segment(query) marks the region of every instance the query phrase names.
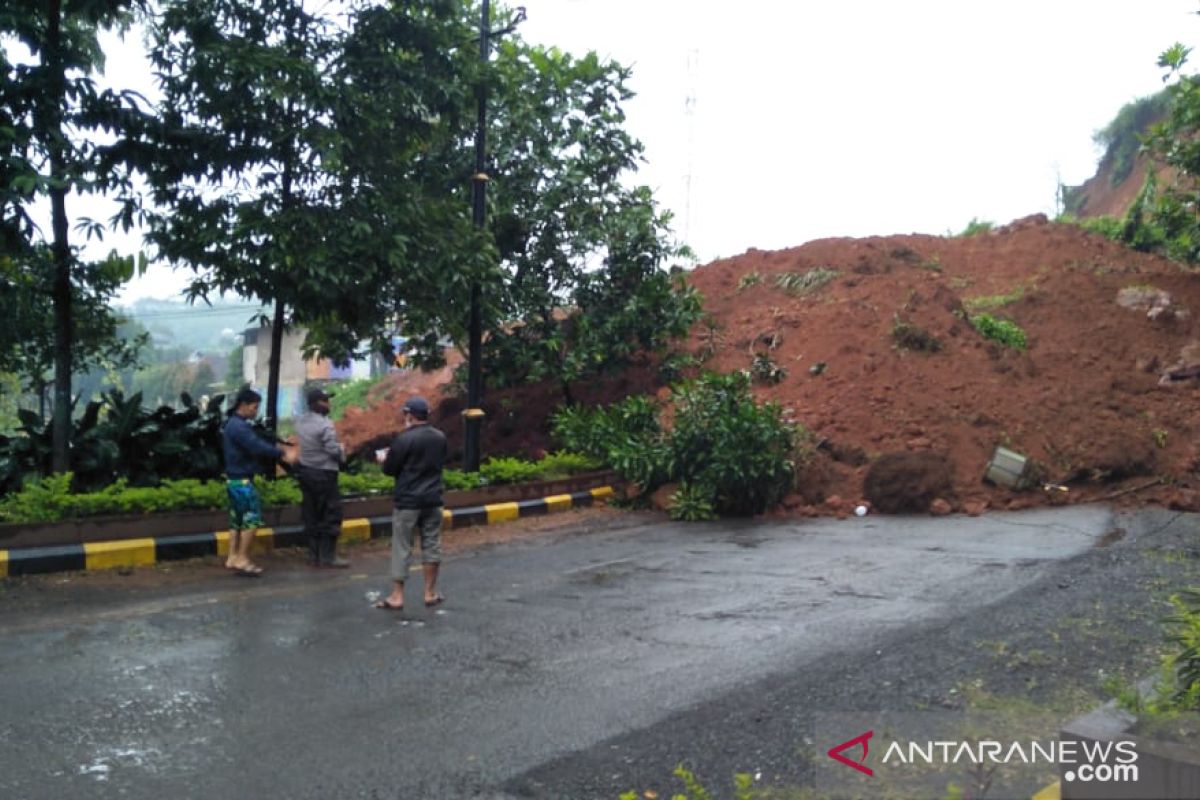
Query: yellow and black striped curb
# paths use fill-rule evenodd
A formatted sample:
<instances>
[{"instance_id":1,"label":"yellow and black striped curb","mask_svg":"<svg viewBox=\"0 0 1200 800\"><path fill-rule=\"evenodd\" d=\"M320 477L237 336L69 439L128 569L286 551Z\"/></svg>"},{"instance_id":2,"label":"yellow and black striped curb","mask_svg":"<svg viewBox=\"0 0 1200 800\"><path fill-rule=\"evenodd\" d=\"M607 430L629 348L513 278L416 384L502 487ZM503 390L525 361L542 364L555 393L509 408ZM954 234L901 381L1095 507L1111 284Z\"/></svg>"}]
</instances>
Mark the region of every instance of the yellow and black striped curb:
<instances>
[{"instance_id":1,"label":"yellow and black striped curb","mask_svg":"<svg viewBox=\"0 0 1200 800\"><path fill-rule=\"evenodd\" d=\"M21 548L0 551L0 578L65 571L94 570L152 565L159 562L228 553L230 531L96 542L47 547ZM527 500L443 510L443 523L446 529L498 523L606 502L614 493L613 487L605 486L577 492ZM362 541L391 535L391 516L345 520L342 525L342 542ZM303 526L291 526L283 528L259 528L256 535L256 546L265 549L304 545L305 537Z\"/></svg>"}]
</instances>

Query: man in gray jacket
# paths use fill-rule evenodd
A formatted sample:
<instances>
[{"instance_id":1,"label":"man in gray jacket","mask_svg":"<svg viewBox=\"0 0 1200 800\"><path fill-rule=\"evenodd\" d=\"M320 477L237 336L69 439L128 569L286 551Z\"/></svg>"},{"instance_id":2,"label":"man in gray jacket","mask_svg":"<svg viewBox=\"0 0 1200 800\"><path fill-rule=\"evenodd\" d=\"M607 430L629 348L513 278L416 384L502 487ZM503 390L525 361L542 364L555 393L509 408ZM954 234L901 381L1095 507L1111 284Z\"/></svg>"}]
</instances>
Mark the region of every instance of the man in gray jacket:
<instances>
[{"instance_id":1,"label":"man in gray jacket","mask_svg":"<svg viewBox=\"0 0 1200 800\"><path fill-rule=\"evenodd\" d=\"M301 454L296 472L302 492L302 516L309 543L309 565L316 568L347 568L350 562L336 556L336 542L341 530L343 515L338 484L339 469L345 458L344 446L338 442L334 425L328 416L330 412L330 396L320 388L309 391L307 398L308 411L296 420L295 426L300 445Z\"/></svg>"}]
</instances>

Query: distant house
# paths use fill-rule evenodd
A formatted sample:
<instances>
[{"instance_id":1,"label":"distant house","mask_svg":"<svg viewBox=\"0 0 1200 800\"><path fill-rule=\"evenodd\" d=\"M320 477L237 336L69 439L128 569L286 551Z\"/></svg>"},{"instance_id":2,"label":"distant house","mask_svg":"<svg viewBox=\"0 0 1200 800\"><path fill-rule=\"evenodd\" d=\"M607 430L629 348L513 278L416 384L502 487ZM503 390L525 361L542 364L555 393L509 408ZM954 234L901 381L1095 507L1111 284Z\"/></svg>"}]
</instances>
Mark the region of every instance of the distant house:
<instances>
[{"instance_id":1,"label":"distant house","mask_svg":"<svg viewBox=\"0 0 1200 800\"><path fill-rule=\"evenodd\" d=\"M375 363L377 359L369 358L355 359L347 367L338 367L325 358L305 359L302 350L307 331L301 327L285 331L282 340L277 418L286 419L304 413L304 388L311 384L321 384L370 377L383 371ZM272 326L265 325L246 329L243 334L242 377L244 381L265 397L271 356Z\"/></svg>"}]
</instances>

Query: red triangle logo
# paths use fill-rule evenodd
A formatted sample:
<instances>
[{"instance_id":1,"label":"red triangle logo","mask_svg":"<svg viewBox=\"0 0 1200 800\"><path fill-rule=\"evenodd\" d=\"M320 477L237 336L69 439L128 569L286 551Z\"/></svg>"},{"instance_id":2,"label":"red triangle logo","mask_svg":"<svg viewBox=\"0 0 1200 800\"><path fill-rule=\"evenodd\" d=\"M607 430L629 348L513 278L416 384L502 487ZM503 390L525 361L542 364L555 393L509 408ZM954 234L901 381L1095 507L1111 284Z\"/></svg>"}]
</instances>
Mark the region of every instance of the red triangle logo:
<instances>
[{"instance_id":1,"label":"red triangle logo","mask_svg":"<svg viewBox=\"0 0 1200 800\"><path fill-rule=\"evenodd\" d=\"M828 751L827 755L837 761L869 776L874 776L873 770L865 766L869 751L868 741L873 737L873 731L869 731L835 746ZM862 757L855 761L843 755L843 751L859 746L862 745Z\"/></svg>"}]
</instances>

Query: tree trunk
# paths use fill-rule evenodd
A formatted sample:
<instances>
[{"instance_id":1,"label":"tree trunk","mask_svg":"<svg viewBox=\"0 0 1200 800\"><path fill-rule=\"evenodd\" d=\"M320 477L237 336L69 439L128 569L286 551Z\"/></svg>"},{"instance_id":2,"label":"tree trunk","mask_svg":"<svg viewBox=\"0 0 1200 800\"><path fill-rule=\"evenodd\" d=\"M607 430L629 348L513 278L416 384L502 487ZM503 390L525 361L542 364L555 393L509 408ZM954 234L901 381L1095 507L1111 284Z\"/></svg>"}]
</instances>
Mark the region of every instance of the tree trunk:
<instances>
[{"instance_id":1,"label":"tree trunk","mask_svg":"<svg viewBox=\"0 0 1200 800\"><path fill-rule=\"evenodd\" d=\"M46 424L47 408L47 386L46 382L42 380L38 380L34 384L39 403L39 421L42 426Z\"/></svg>"},{"instance_id":2,"label":"tree trunk","mask_svg":"<svg viewBox=\"0 0 1200 800\"><path fill-rule=\"evenodd\" d=\"M54 277L52 288L55 339L53 428L52 437L52 467L55 474L70 470L70 446L73 324L71 282L71 258L65 200L66 190L61 118L65 95L63 83L65 79L62 55L61 0L49 2L46 57L48 68L53 71L55 86L54 96L46 99L48 113L46 131L49 135L48 147L51 181L50 195L52 216Z\"/></svg>"},{"instance_id":3,"label":"tree trunk","mask_svg":"<svg viewBox=\"0 0 1200 800\"><path fill-rule=\"evenodd\" d=\"M275 304L271 340L271 352L268 365L268 388L266 425L273 435L278 429L278 401L280 378L283 335L286 315L283 286L288 279L283 264L273 264L269 266L275 277L274 296ZM290 144L284 151L281 181L281 207L285 220L293 204L293 179L294 161L293 150ZM293 109L290 99L285 104L285 123L289 130L293 129ZM290 26L287 33L289 42L294 47L296 41L294 32Z\"/></svg>"},{"instance_id":4,"label":"tree trunk","mask_svg":"<svg viewBox=\"0 0 1200 800\"><path fill-rule=\"evenodd\" d=\"M277 429L277 419L279 390L281 366L281 354L285 316L285 309L284 302L280 299L276 299L271 335L271 349L268 367L269 374L268 378L266 424L273 435Z\"/></svg>"}]
</instances>

